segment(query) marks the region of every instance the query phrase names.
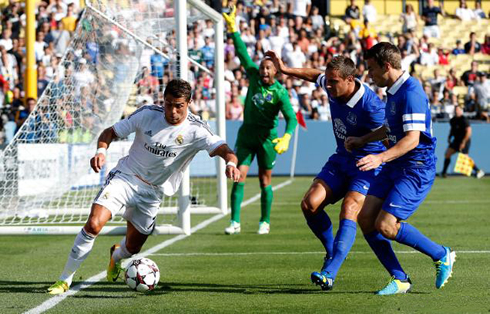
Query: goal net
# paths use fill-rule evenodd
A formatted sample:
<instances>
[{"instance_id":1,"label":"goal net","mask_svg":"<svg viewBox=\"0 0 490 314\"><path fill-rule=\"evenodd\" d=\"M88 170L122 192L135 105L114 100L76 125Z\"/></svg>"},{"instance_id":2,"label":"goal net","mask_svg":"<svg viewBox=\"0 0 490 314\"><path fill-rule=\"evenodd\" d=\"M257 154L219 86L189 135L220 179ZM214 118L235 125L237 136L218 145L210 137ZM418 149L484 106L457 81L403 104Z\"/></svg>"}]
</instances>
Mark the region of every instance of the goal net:
<instances>
[{"instance_id":1,"label":"goal net","mask_svg":"<svg viewBox=\"0 0 490 314\"><path fill-rule=\"evenodd\" d=\"M183 66L181 61L187 57L178 52L177 44L186 34L186 28L192 29L206 20L212 20L215 29L216 65L212 71L197 62L190 62L188 79L192 84L198 73L207 72L214 80L216 91L216 121L211 121L211 127L224 138L224 109L222 84L217 73L221 66L217 64L222 58L223 35L221 17L201 2L189 0L186 9L186 27L177 32L178 22L173 1L126 0L122 1L88 1L86 7L53 79L49 84L14 139L0 154L0 234L75 234L86 220L93 200L110 169L116 165L119 159L127 154L131 145L131 138L113 142L108 150L106 167L98 175L89 168L89 161L96 149L97 139L102 130L114 124L123 116L143 105L155 104L160 105L163 101L163 91L168 80L180 76ZM226 191L223 162L212 159L205 153L199 153L190 166L190 180L184 180L180 195L163 199L155 234L190 233L190 213L226 213ZM107 234L125 233L125 222L119 212L101 232ZM148 77L151 70L157 77Z\"/></svg>"}]
</instances>

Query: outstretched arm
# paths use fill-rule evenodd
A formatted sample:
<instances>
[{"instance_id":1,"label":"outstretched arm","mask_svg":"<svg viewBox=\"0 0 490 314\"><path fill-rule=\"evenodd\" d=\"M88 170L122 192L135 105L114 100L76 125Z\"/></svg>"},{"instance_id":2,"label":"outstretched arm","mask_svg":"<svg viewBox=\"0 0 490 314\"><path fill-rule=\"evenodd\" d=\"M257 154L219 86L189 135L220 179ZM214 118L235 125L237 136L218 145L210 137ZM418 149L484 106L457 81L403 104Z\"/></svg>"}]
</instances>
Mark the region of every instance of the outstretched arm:
<instances>
[{"instance_id":1,"label":"outstretched arm","mask_svg":"<svg viewBox=\"0 0 490 314\"><path fill-rule=\"evenodd\" d=\"M219 156L225 160L226 164L226 176L231 179L235 182L238 182L240 178L240 172L238 168L237 167L238 160L236 156L232 150L231 150L227 144L223 144L214 150L210 155L212 157Z\"/></svg>"},{"instance_id":2,"label":"outstretched arm","mask_svg":"<svg viewBox=\"0 0 490 314\"><path fill-rule=\"evenodd\" d=\"M258 67L253 61L248 54L246 46L241 38L239 33L236 28L236 8L237 7L233 6L231 11L229 14L223 13L224 19L227 25L228 32L233 40L237 55L246 72L247 71L252 68L258 69Z\"/></svg>"},{"instance_id":3,"label":"outstretched arm","mask_svg":"<svg viewBox=\"0 0 490 314\"><path fill-rule=\"evenodd\" d=\"M102 132L98 139L98 148L94 157L91 158L90 163L93 170L97 173L100 171L105 163L106 152L110 144L113 140L117 138L117 136L113 128L114 127L109 127Z\"/></svg>"},{"instance_id":4,"label":"outstretched arm","mask_svg":"<svg viewBox=\"0 0 490 314\"><path fill-rule=\"evenodd\" d=\"M310 68L291 68L287 67L274 51L267 51L265 56L271 59L274 63L276 68L281 72L287 75L293 76L298 78L312 82L316 82L319 75L322 74L322 71L316 69Z\"/></svg>"}]
</instances>

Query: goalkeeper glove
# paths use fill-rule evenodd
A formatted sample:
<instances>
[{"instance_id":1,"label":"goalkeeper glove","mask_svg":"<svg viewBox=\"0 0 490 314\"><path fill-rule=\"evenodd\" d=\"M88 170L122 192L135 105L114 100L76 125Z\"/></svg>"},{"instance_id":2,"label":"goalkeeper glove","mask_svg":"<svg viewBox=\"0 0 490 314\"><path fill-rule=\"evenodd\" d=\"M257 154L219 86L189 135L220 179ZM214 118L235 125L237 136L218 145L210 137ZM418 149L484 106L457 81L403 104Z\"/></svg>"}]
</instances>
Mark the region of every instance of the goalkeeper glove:
<instances>
[{"instance_id":1,"label":"goalkeeper glove","mask_svg":"<svg viewBox=\"0 0 490 314\"><path fill-rule=\"evenodd\" d=\"M236 8L237 7L233 6L229 14L223 13L223 17L226 22L228 31L229 33L233 33L237 32L236 23Z\"/></svg>"},{"instance_id":2,"label":"goalkeeper glove","mask_svg":"<svg viewBox=\"0 0 490 314\"><path fill-rule=\"evenodd\" d=\"M287 133L285 133L283 137L272 140L273 141L271 142L276 144L274 148L277 153L280 154L281 154L287 151L289 146L289 142L291 138L291 135Z\"/></svg>"}]
</instances>

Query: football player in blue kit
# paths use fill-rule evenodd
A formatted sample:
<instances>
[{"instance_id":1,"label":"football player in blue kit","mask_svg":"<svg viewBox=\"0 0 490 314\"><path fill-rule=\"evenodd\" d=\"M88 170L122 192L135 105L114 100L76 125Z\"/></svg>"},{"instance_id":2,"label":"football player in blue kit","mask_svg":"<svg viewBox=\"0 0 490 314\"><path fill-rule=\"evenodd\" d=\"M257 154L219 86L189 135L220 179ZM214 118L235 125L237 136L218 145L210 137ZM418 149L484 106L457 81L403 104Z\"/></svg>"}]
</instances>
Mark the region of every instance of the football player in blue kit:
<instances>
[{"instance_id":1,"label":"football player in blue kit","mask_svg":"<svg viewBox=\"0 0 490 314\"><path fill-rule=\"evenodd\" d=\"M436 267L436 288L442 288L452 274L455 253L448 247L435 243L410 224L405 221L414 213L430 191L436 175L436 158L434 153L436 140L432 133L431 114L427 97L419 82L401 69L401 54L397 47L390 43L382 42L372 47L366 54L369 75L378 87L387 87L386 126L370 134L361 137L349 138L345 141L346 149L353 151L372 141L388 138L389 146L387 150L378 154L371 154L360 159L357 164L361 171L372 171L384 163L382 170L371 186L358 219L365 238L380 261L392 277L387 286L378 292L379 295L388 295L408 292L411 288L411 280L402 268L391 246L391 239L411 247L432 258Z\"/></svg>"},{"instance_id":2,"label":"football player in blue kit","mask_svg":"<svg viewBox=\"0 0 490 314\"><path fill-rule=\"evenodd\" d=\"M352 246L356 237L357 216L363 204L371 183L379 171L381 165L366 172L360 171L355 164L358 160L370 154L377 154L383 152L385 148L380 141L372 142L349 153L344 146L345 139L350 136L361 137L383 126L384 120L385 104L366 86L354 77L356 70L356 66L352 60L343 56L334 57L328 65L325 72L316 69L306 68L288 68L274 52L270 51L265 55L272 59L276 66L282 73L311 82L315 82L328 94L334 134L337 144L336 153L331 156L321 171L316 177L301 202L301 207L309 227L322 243L326 251L323 267L319 272L312 272L311 277L312 282L318 285L324 290L332 289L334 281L340 268ZM324 209L328 204L333 204L342 199L339 228L334 239L331 220Z\"/></svg>"}]
</instances>

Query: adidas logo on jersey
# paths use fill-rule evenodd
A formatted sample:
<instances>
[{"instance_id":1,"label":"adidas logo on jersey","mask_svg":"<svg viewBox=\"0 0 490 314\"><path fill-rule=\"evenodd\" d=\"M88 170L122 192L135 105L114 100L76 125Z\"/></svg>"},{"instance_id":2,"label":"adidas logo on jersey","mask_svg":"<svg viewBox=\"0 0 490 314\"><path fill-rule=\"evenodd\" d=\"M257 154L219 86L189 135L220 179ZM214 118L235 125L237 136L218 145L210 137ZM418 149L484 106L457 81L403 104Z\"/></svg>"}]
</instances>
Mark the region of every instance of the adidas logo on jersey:
<instances>
[{"instance_id":1,"label":"adidas logo on jersey","mask_svg":"<svg viewBox=\"0 0 490 314\"><path fill-rule=\"evenodd\" d=\"M153 131L149 130L145 132L144 133L144 134L150 136L151 138L152 134L152 132Z\"/></svg>"}]
</instances>

